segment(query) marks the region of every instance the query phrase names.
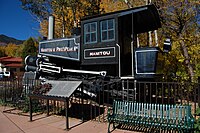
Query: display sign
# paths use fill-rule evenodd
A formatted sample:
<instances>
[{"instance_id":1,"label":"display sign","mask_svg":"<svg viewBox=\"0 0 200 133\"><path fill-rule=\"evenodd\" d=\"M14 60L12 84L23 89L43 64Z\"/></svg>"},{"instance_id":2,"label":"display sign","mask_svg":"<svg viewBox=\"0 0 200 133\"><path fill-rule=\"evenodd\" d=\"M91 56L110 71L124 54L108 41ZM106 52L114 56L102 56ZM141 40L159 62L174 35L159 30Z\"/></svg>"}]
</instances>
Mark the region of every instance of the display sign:
<instances>
[{"instance_id":1,"label":"display sign","mask_svg":"<svg viewBox=\"0 0 200 133\"><path fill-rule=\"evenodd\" d=\"M74 91L78 89L78 88L82 83L82 81L61 81L53 80L49 80L44 83L49 84L52 86L52 89L45 95L50 96L58 97L69 98L74 92Z\"/></svg>"},{"instance_id":2,"label":"display sign","mask_svg":"<svg viewBox=\"0 0 200 133\"><path fill-rule=\"evenodd\" d=\"M101 48L87 49L84 50L84 59L88 59L103 58L110 58L115 57L115 47L109 47L105 48Z\"/></svg>"},{"instance_id":3,"label":"display sign","mask_svg":"<svg viewBox=\"0 0 200 133\"><path fill-rule=\"evenodd\" d=\"M45 41L40 42L39 47L39 54L49 56L62 58L66 59L77 60L79 61L80 49L80 36L79 36L75 38L69 38L53 40Z\"/></svg>"}]
</instances>

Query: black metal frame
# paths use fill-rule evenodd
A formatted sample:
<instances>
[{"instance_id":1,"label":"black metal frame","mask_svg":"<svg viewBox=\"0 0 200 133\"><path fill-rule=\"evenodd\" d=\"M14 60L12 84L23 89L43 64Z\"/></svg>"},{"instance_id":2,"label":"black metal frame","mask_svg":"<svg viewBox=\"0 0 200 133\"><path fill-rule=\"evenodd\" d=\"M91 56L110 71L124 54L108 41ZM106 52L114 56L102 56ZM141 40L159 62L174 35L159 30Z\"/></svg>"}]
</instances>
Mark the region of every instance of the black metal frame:
<instances>
[{"instance_id":1,"label":"black metal frame","mask_svg":"<svg viewBox=\"0 0 200 133\"><path fill-rule=\"evenodd\" d=\"M49 116L49 100L60 101L64 102L65 113L66 121L66 130L69 130L70 129L69 124L69 117L68 113L69 105L69 101L70 97L65 97L51 96L45 95L31 94L32 93L28 94L29 100L29 109L30 117L30 121L34 120L33 119L32 117L33 117L32 113L33 113L32 103L32 99L39 99L46 100L47 104L47 116ZM83 97L83 87L81 87L81 96ZM82 122L84 121L83 118L83 107L81 112L82 112L81 116L82 114ZM83 98L80 98L82 99L81 102L83 105Z\"/></svg>"}]
</instances>

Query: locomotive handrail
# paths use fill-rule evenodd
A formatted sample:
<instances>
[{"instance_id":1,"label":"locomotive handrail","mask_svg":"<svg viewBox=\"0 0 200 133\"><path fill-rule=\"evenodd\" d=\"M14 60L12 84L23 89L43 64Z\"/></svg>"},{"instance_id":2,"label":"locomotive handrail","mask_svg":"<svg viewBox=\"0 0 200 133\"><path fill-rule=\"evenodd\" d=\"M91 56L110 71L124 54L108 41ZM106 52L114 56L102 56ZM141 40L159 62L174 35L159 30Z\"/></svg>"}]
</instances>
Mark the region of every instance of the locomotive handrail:
<instances>
[{"instance_id":1,"label":"locomotive handrail","mask_svg":"<svg viewBox=\"0 0 200 133\"><path fill-rule=\"evenodd\" d=\"M107 73L106 71L93 71L81 70L67 69L62 69L62 71L67 72L77 73L90 74L99 75L105 77Z\"/></svg>"},{"instance_id":2,"label":"locomotive handrail","mask_svg":"<svg viewBox=\"0 0 200 133\"><path fill-rule=\"evenodd\" d=\"M123 80L136 79L133 77L135 76L124 76L120 78Z\"/></svg>"},{"instance_id":3,"label":"locomotive handrail","mask_svg":"<svg viewBox=\"0 0 200 133\"><path fill-rule=\"evenodd\" d=\"M52 72L56 73L67 72L75 73L88 74L99 75L105 77L107 73L106 71L92 71L82 70L70 69L66 69L56 66L52 65L54 64L48 63L42 63L44 64L40 64L39 67L39 71L48 72Z\"/></svg>"},{"instance_id":4,"label":"locomotive handrail","mask_svg":"<svg viewBox=\"0 0 200 133\"><path fill-rule=\"evenodd\" d=\"M39 67L39 71L48 72L61 73L61 67L59 67L51 65L44 64L40 64Z\"/></svg>"},{"instance_id":5,"label":"locomotive handrail","mask_svg":"<svg viewBox=\"0 0 200 133\"><path fill-rule=\"evenodd\" d=\"M119 62L121 62L121 49L119 44L116 44L116 45L118 48L118 52L119 56L118 54L119 58L118 56ZM119 66L119 77L121 77L121 64L119 63L118 62Z\"/></svg>"}]
</instances>

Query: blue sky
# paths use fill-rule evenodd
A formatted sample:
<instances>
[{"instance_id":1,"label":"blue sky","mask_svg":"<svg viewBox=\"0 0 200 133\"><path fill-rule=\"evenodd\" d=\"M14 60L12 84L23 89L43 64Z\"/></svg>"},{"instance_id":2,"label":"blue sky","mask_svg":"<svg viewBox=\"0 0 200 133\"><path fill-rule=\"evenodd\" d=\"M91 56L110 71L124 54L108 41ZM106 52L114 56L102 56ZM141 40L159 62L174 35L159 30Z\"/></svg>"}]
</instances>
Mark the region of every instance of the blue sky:
<instances>
[{"instance_id":1,"label":"blue sky","mask_svg":"<svg viewBox=\"0 0 200 133\"><path fill-rule=\"evenodd\" d=\"M26 40L30 37L34 37L36 38L40 35L38 31L39 27L39 25L34 19L32 15L27 11L22 9L21 6L21 2L18 0L0 0L0 34L3 34L7 36L15 38L21 40Z\"/></svg>"}]
</instances>

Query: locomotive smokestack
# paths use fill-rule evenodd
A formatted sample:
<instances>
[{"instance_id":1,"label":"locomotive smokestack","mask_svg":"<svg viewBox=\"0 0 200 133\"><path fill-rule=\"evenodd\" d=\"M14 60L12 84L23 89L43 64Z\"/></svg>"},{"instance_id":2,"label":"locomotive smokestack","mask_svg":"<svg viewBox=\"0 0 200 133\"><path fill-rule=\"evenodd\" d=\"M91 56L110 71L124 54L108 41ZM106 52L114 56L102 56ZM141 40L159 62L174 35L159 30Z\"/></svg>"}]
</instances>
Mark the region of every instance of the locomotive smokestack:
<instances>
[{"instance_id":1,"label":"locomotive smokestack","mask_svg":"<svg viewBox=\"0 0 200 133\"><path fill-rule=\"evenodd\" d=\"M54 36L54 17L53 16L49 16L49 20L48 31L48 39L53 39L54 38L53 34Z\"/></svg>"}]
</instances>

